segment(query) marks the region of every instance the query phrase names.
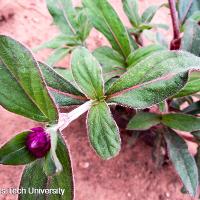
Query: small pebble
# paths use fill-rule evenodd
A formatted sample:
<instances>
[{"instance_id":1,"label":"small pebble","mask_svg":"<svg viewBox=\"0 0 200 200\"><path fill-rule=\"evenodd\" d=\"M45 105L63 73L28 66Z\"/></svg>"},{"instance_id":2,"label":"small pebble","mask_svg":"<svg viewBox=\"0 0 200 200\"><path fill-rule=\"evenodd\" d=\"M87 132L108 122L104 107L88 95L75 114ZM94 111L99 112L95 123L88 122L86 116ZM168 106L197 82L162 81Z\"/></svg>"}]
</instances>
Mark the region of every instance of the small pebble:
<instances>
[{"instance_id":1,"label":"small pebble","mask_svg":"<svg viewBox=\"0 0 200 200\"><path fill-rule=\"evenodd\" d=\"M90 166L89 162L80 162L79 165L80 167L86 169Z\"/></svg>"}]
</instances>

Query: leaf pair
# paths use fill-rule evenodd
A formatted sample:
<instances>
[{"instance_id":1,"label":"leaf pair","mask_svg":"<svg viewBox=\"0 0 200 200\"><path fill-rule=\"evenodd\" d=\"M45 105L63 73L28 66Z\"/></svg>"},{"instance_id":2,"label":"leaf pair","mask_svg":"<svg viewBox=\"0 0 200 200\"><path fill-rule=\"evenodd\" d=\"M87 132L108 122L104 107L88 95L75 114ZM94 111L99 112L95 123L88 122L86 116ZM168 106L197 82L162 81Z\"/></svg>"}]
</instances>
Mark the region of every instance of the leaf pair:
<instances>
[{"instance_id":1,"label":"leaf pair","mask_svg":"<svg viewBox=\"0 0 200 200\"><path fill-rule=\"evenodd\" d=\"M98 155L99 155L104 159L108 159L112 157L118 153L120 149L120 142L119 131L117 126L114 120L111 115L110 110L104 99L105 92L104 91L104 84L102 74L102 70L100 65L96 59L89 53L87 49L83 48L79 48L74 51L72 58L72 73L75 81L77 85L80 89L89 99L93 100L93 104L88 113L87 120L88 132L91 144L96 151Z\"/></svg>"},{"instance_id":2,"label":"leaf pair","mask_svg":"<svg viewBox=\"0 0 200 200\"><path fill-rule=\"evenodd\" d=\"M131 119L127 127L128 130L147 130L153 126L157 125L161 123L164 125L177 130L191 132L195 131L200 130L200 118L195 116L186 114L178 113L173 113L161 114L145 112L139 112Z\"/></svg>"},{"instance_id":3,"label":"leaf pair","mask_svg":"<svg viewBox=\"0 0 200 200\"><path fill-rule=\"evenodd\" d=\"M195 117L191 115L187 115L179 113L175 113L159 114L155 113L139 112L131 120L128 125L127 130L146 130L152 127L161 123L166 126L168 126L163 129L162 133L166 141L168 149L169 156L176 169L176 170L182 181L186 189L192 196L196 195L199 182L198 181L198 172L196 164L194 158L189 154L188 147L184 140L172 129L175 129L183 131L188 131L190 132L200 130L200 117ZM156 133L159 134L161 133Z\"/></svg>"},{"instance_id":4,"label":"leaf pair","mask_svg":"<svg viewBox=\"0 0 200 200\"><path fill-rule=\"evenodd\" d=\"M161 27L165 25L157 24L151 24L151 22L156 13L158 9L162 7L162 5L158 6L154 6L154 5L149 7L143 12L141 16L139 14L138 4L138 0L123 0L122 2L124 11L128 18L132 26L132 28L128 30L134 34L134 35L138 35L145 30L148 30L153 28L154 27Z\"/></svg>"}]
</instances>

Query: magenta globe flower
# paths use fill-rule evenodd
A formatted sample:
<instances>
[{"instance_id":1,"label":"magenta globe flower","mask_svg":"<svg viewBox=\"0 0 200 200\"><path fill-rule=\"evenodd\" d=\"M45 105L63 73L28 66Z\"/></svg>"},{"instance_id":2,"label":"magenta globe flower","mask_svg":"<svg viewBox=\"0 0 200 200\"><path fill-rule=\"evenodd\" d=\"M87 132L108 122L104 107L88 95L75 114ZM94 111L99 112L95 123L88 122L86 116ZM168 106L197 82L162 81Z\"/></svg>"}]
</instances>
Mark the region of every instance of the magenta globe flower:
<instances>
[{"instance_id":1,"label":"magenta globe flower","mask_svg":"<svg viewBox=\"0 0 200 200\"><path fill-rule=\"evenodd\" d=\"M41 158L45 156L50 149L51 145L50 141L50 137L48 133L46 133L44 129L41 127L35 127L37 128L32 128L30 133L27 135L26 142L26 146L30 153L37 158Z\"/></svg>"}]
</instances>

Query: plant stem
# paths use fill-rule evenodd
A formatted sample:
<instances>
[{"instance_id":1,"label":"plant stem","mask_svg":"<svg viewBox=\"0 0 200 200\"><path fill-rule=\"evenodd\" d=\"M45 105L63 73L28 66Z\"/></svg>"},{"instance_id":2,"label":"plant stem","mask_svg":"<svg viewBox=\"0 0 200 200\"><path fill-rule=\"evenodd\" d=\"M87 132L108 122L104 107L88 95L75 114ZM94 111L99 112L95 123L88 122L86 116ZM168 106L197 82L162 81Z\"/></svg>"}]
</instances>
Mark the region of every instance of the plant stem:
<instances>
[{"instance_id":1,"label":"plant stem","mask_svg":"<svg viewBox=\"0 0 200 200\"><path fill-rule=\"evenodd\" d=\"M179 22L178 15L176 9L176 5L175 0L168 0L169 4L171 17L172 21L173 29L173 38L170 44L170 50L176 50L180 48L181 40L180 35Z\"/></svg>"},{"instance_id":2,"label":"plant stem","mask_svg":"<svg viewBox=\"0 0 200 200\"><path fill-rule=\"evenodd\" d=\"M92 102L94 101L90 100L68 113L60 113L59 118L59 122L56 126L55 128L60 130L61 131L65 129L70 123L76 119L81 115L87 111L91 108L92 104Z\"/></svg>"},{"instance_id":3,"label":"plant stem","mask_svg":"<svg viewBox=\"0 0 200 200\"><path fill-rule=\"evenodd\" d=\"M179 39L180 35L179 24L178 17L176 9L176 5L175 0L168 0L170 9L170 11L172 22L173 27L174 39Z\"/></svg>"}]
</instances>

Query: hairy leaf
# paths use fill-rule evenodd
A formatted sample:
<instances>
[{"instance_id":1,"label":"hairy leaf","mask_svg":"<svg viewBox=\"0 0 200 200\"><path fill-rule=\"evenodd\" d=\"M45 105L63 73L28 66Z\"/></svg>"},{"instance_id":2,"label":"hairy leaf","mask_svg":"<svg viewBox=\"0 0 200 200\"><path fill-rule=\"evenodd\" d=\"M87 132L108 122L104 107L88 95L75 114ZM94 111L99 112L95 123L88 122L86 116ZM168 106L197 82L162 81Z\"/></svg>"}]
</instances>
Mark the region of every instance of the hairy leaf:
<instances>
[{"instance_id":1,"label":"hairy leaf","mask_svg":"<svg viewBox=\"0 0 200 200\"><path fill-rule=\"evenodd\" d=\"M71 0L46 0L48 9L53 18L54 22L59 28L62 32L68 35L73 35L73 36L77 34L78 27L76 19L76 12L72 5L72 4Z\"/></svg>"},{"instance_id":2,"label":"hairy leaf","mask_svg":"<svg viewBox=\"0 0 200 200\"><path fill-rule=\"evenodd\" d=\"M53 51L53 52L48 58L46 62L51 66L52 66L58 62L59 61L63 59L66 55L70 53L71 49L67 48L59 48Z\"/></svg>"},{"instance_id":3,"label":"hairy leaf","mask_svg":"<svg viewBox=\"0 0 200 200\"><path fill-rule=\"evenodd\" d=\"M101 32L109 41L114 49L117 51L126 58L130 53L132 48L131 45L130 38L126 29L123 25L117 14L110 4L109 4L107 0L83 0L84 5L87 9L87 13L91 22L95 28ZM135 48L137 48L137 46L135 43Z\"/></svg>"},{"instance_id":4,"label":"hairy leaf","mask_svg":"<svg viewBox=\"0 0 200 200\"><path fill-rule=\"evenodd\" d=\"M82 7L77 7L79 8L76 8L77 13L78 11L77 16L77 22L79 27L78 30L78 34L83 42L88 36L92 28L92 26L88 18L86 13L86 9Z\"/></svg>"},{"instance_id":5,"label":"hairy leaf","mask_svg":"<svg viewBox=\"0 0 200 200\"><path fill-rule=\"evenodd\" d=\"M165 129L167 130L164 135L167 144L169 156L174 166L184 185L186 189L189 193L190 195L195 196L197 192L198 186L198 172L196 164L194 159L190 154L188 150L187 144L185 142L177 133L170 129Z\"/></svg>"},{"instance_id":6,"label":"hairy leaf","mask_svg":"<svg viewBox=\"0 0 200 200\"><path fill-rule=\"evenodd\" d=\"M108 47L99 47L101 48L97 48L93 53L93 54L97 59L101 65L102 66L103 76L104 80L107 81L116 76L121 76L125 71L126 65L123 56L122 56L116 51Z\"/></svg>"},{"instance_id":7,"label":"hairy leaf","mask_svg":"<svg viewBox=\"0 0 200 200\"><path fill-rule=\"evenodd\" d=\"M63 171L51 177L49 183L48 188L55 189L59 188L64 189L65 189L64 194L65 195L58 194L60 195L55 195L53 194L49 196L48 200L53 200L57 199L62 200L73 200L74 198L74 186L72 172L71 162L69 152L64 140L59 133L58 138L58 140L56 152L57 156L61 163L63 167Z\"/></svg>"},{"instance_id":8,"label":"hairy leaf","mask_svg":"<svg viewBox=\"0 0 200 200\"><path fill-rule=\"evenodd\" d=\"M101 99L104 95L102 72L100 64L98 62L87 49L83 47L79 47L73 52L72 59L72 73L75 81L81 90L88 98L95 99Z\"/></svg>"},{"instance_id":9,"label":"hairy leaf","mask_svg":"<svg viewBox=\"0 0 200 200\"><path fill-rule=\"evenodd\" d=\"M58 137L58 141L57 146L56 153L63 167L63 171L50 177L49 177L45 174L43 170L44 164L43 160L40 159L27 166L24 171L22 177L20 185L20 188L24 188L28 191L29 188L50 189L64 189L64 195L58 194L49 194L47 199L46 194L31 194L27 192L25 195L24 193L19 195L19 200L47 200L45 199L52 200L58 199L61 200L73 200L74 196L74 190L72 173L70 157L69 158L69 153L66 146L64 141L60 135L59 133Z\"/></svg>"},{"instance_id":10,"label":"hairy leaf","mask_svg":"<svg viewBox=\"0 0 200 200\"><path fill-rule=\"evenodd\" d=\"M150 23L157 11L161 6L152 6L148 7L143 13L142 16L142 22L145 23Z\"/></svg>"},{"instance_id":11,"label":"hairy leaf","mask_svg":"<svg viewBox=\"0 0 200 200\"><path fill-rule=\"evenodd\" d=\"M186 23L185 30L183 38L181 42L181 49L189 52L194 54L198 56L200 56L200 51L199 47L200 43L200 28L198 23L192 20L188 20Z\"/></svg>"},{"instance_id":12,"label":"hairy leaf","mask_svg":"<svg viewBox=\"0 0 200 200\"><path fill-rule=\"evenodd\" d=\"M200 91L200 72L198 71L194 71L190 73L188 82L187 83L184 87L184 88L179 91L180 92L173 97L178 98L191 95L196 93Z\"/></svg>"},{"instance_id":13,"label":"hairy leaf","mask_svg":"<svg viewBox=\"0 0 200 200\"><path fill-rule=\"evenodd\" d=\"M153 126L154 126L160 123L160 120L161 116L155 113L145 112L138 112L129 122L127 128L129 130L147 130Z\"/></svg>"},{"instance_id":14,"label":"hairy leaf","mask_svg":"<svg viewBox=\"0 0 200 200\"><path fill-rule=\"evenodd\" d=\"M46 48L48 48L55 49L68 46L73 46L82 44L78 41L78 40L77 36L75 36L60 34L62 35L59 35L52 39L46 42L33 50L36 51Z\"/></svg>"},{"instance_id":15,"label":"hairy leaf","mask_svg":"<svg viewBox=\"0 0 200 200\"><path fill-rule=\"evenodd\" d=\"M130 54L127 59L127 63L129 68L134 66L145 58L149 56L153 53L157 51L160 51L166 49L162 46L158 45L148 45L150 46L143 47L138 49Z\"/></svg>"},{"instance_id":16,"label":"hairy leaf","mask_svg":"<svg viewBox=\"0 0 200 200\"><path fill-rule=\"evenodd\" d=\"M55 73L54 69L43 63L39 63L39 66L42 71L43 75L48 86L48 88L55 99L56 103L60 106L64 106L77 105L84 103L87 100L81 92L79 92L79 90L67 80L56 72Z\"/></svg>"},{"instance_id":17,"label":"hairy leaf","mask_svg":"<svg viewBox=\"0 0 200 200\"><path fill-rule=\"evenodd\" d=\"M140 25L141 21L138 11L138 0L122 0L124 12L125 12L130 22L134 27L138 27Z\"/></svg>"},{"instance_id":18,"label":"hairy leaf","mask_svg":"<svg viewBox=\"0 0 200 200\"><path fill-rule=\"evenodd\" d=\"M35 194L30 194L29 190L30 190L33 188L38 188L43 189L47 188L47 184L48 178L45 174L42 167L43 163L41 159L40 159L26 166L26 168L24 169L20 184L20 189L24 188L28 192L20 194L19 195L18 200L46 200L45 194L39 194L33 193Z\"/></svg>"},{"instance_id":19,"label":"hairy leaf","mask_svg":"<svg viewBox=\"0 0 200 200\"><path fill-rule=\"evenodd\" d=\"M136 108L144 108L160 102L173 95L177 93L185 85L187 81L187 77L185 73L192 69L200 69L200 59L192 54L186 52L180 51L172 51L162 50L164 51L154 53L140 62L130 69L116 81L114 83L110 88L107 93L109 102L116 102L127 105L132 107L136 106ZM184 73L183 74L179 76L180 73Z\"/></svg>"},{"instance_id":20,"label":"hairy leaf","mask_svg":"<svg viewBox=\"0 0 200 200\"><path fill-rule=\"evenodd\" d=\"M97 102L97 103L93 105L89 111L87 119L88 131L90 141L93 147L99 156L104 159L109 159L117 155L120 149L120 140L119 131L117 126L114 120L111 115L111 113L108 106L107 106L105 102Z\"/></svg>"},{"instance_id":21,"label":"hairy leaf","mask_svg":"<svg viewBox=\"0 0 200 200\"><path fill-rule=\"evenodd\" d=\"M21 44L10 37L1 35L0 38L0 68L1 72L0 81L0 103L3 107L12 112L28 117L37 121L46 121L53 122L57 120L58 116L57 110L52 99L49 94L38 67L38 63L34 59L32 55L27 48L26 48Z\"/></svg>"},{"instance_id":22,"label":"hairy leaf","mask_svg":"<svg viewBox=\"0 0 200 200\"><path fill-rule=\"evenodd\" d=\"M184 23L186 20L187 19L197 11L199 11L200 9L200 2L197 0L178 0L178 5L177 3L178 8L178 12L179 18L181 23Z\"/></svg>"},{"instance_id":23,"label":"hairy leaf","mask_svg":"<svg viewBox=\"0 0 200 200\"><path fill-rule=\"evenodd\" d=\"M192 115L177 113L169 113L171 114L166 114L162 116L162 123L171 128L179 130L184 131L190 132L200 130L200 118Z\"/></svg>"},{"instance_id":24,"label":"hairy leaf","mask_svg":"<svg viewBox=\"0 0 200 200\"><path fill-rule=\"evenodd\" d=\"M29 134L29 131L25 132L23 132L19 134L14 137L0 148L0 163L6 165L20 165L27 164L35 160L36 158L30 154L30 153L26 147L26 143L25 145L27 135Z\"/></svg>"}]
</instances>

